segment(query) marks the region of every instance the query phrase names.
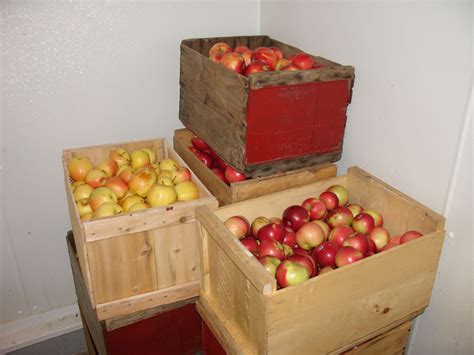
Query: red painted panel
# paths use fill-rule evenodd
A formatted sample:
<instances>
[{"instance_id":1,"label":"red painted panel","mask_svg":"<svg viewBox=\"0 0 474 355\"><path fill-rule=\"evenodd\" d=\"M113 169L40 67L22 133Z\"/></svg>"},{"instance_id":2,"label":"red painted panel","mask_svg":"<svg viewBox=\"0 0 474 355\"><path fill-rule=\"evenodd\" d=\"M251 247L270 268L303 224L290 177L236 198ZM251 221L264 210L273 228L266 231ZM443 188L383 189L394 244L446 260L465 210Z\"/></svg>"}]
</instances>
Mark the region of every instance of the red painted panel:
<instances>
[{"instance_id":1,"label":"red painted panel","mask_svg":"<svg viewBox=\"0 0 474 355\"><path fill-rule=\"evenodd\" d=\"M159 355L182 354L189 355L194 354L202 349L202 340L201 319L193 304L161 314L152 317L105 333L104 335L107 349L109 355L128 355L132 354L149 355Z\"/></svg>"},{"instance_id":2,"label":"red painted panel","mask_svg":"<svg viewBox=\"0 0 474 355\"><path fill-rule=\"evenodd\" d=\"M202 338L204 354L207 355L226 355L225 351L214 336L212 332L208 327L204 321L202 321Z\"/></svg>"},{"instance_id":3,"label":"red painted panel","mask_svg":"<svg viewBox=\"0 0 474 355\"><path fill-rule=\"evenodd\" d=\"M348 82L344 80L340 81L308 83L296 85L267 87L249 92L246 148L246 163L262 163L287 158L291 158L316 153L325 153L337 150L344 134L345 120L345 113L348 103Z\"/></svg>"}]
</instances>

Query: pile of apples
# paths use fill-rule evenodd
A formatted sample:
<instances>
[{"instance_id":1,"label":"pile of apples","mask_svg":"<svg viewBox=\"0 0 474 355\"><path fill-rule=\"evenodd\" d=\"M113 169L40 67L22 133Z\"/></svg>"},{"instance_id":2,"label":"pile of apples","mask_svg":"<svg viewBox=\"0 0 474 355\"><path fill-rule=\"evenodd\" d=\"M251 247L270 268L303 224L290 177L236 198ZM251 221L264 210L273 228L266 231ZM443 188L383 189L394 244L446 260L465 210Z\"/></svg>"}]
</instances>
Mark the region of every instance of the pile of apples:
<instances>
[{"instance_id":1,"label":"pile of apples","mask_svg":"<svg viewBox=\"0 0 474 355\"><path fill-rule=\"evenodd\" d=\"M234 49L225 42L220 42L213 45L209 51L209 58L213 61L222 65L228 69L240 74L247 76L258 72L281 71L292 71L322 68L323 66L315 63L314 59L309 55L305 53L301 53L293 55L288 58L284 58L283 52L277 47L260 47L254 50L244 46L236 46Z\"/></svg>"},{"instance_id":2,"label":"pile of apples","mask_svg":"<svg viewBox=\"0 0 474 355\"><path fill-rule=\"evenodd\" d=\"M310 278L350 264L375 254L395 247L423 236L419 231L408 231L401 235L390 237L389 233L383 226L383 217L373 209L364 210L362 206L355 204L349 204L349 194L343 185L335 185L320 194L319 198L309 197L300 205L290 206L284 210L281 218L277 217L268 218L263 216L258 217L250 224L244 216L232 216L224 222L229 229L251 253L255 255L268 272L275 276L279 286L282 288L299 284Z\"/></svg>"},{"instance_id":3,"label":"pile of apples","mask_svg":"<svg viewBox=\"0 0 474 355\"><path fill-rule=\"evenodd\" d=\"M204 140L196 136L192 136L191 141L192 145L187 148L207 167L217 176L225 183L228 185L232 183L246 180L247 178L244 174L227 165L227 163L214 152Z\"/></svg>"},{"instance_id":4,"label":"pile of apples","mask_svg":"<svg viewBox=\"0 0 474 355\"><path fill-rule=\"evenodd\" d=\"M133 212L149 208L168 205L178 201L187 201L199 199L199 191L195 183L191 179L192 175L188 168L180 166L175 160L168 158L158 162L156 153L152 150L147 148L135 150L129 154L124 148L118 148L109 152L109 157L103 160L95 168L88 157L75 157L68 164L68 171L72 183L71 187L78 211L82 221L105 217L127 212Z\"/></svg>"}]
</instances>

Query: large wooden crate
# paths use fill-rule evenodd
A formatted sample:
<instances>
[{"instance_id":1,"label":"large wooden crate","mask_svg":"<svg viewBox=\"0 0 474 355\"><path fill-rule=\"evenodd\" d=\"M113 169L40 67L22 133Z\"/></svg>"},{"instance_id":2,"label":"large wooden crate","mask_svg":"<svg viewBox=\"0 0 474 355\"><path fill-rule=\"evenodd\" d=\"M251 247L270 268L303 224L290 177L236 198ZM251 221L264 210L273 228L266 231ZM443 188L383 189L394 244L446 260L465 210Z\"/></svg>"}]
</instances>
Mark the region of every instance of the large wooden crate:
<instances>
[{"instance_id":1,"label":"large wooden crate","mask_svg":"<svg viewBox=\"0 0 474 355\"><path fill-rule=\"evenodd\" d=\"M212 211L206 208L198 208L196 212L201 238L201 292L198 304L198 310L228 354L316 354L339 353L347 350L417 316L428 306L445 233L443 217L393 188L359 168L353 167L345 175L304 186L241 202ZM392 235L414 229L424 233L423 237L344 267L316 277L296 286L278 290L275 280L224 226L223 221L233 215L243 215L251 220L260 215L279 216L287 206L301 203L305 198L318 195L334 183L347 186L351 202L379 211L384 216L384 225Z\"/></svg>"},{"instance_id":2,"label":"large wooden crate","mask_svg":"<svg viewBox=\"0 0 474 355\"><path fill-rule=\"evenodd\" d=\"M261 196L275 192L311 183L316 181L333 177L337 175L337 165L328 163L312 166L286 172L278 172L272 175L263 177L259 177L227 185L199 160L188 148L191 144L192 132L186 129L175 130L174 137L174 149L192 169L193 171L217 199L221 206Z\"/></svg>"},{"instance_id":3,"label":"large wooden crate","mask_svg":"<svg viewBox=\"0 0 474 355\"><path fill-rule=\"evenodd\" d=\"M195 354L202 349L201 326L202 321L197 312L194 303L197 297L187 299L168 305L163 305L140 311L125 316L121 316L100 321L97 317L90 301L82 272L79 263L77 251L72 232L69 232L66 238L74 284L89 355L111 355L128 354L153 355L186 354L190 355Z\"/></svg>"},{"instance_id":4,"label":"large wooden crate","mask_svg":"<svg viewBox=\"0 0 474 355\"><path fill-rule=\"evenodd\" d=\"M198 187L201 198L188 202L177 202L172 205L83 222L80 219L70 185L67 168L68 162L76 156L87 157L96 165L108 156L110 151L118 147L131 151L141 148L149 148L155 151L159 160L170 157L183 166L188 166L173 149L168 147L164 138L144 141L129 142L67 150L63 151L63 161L66 190L71 223L79 260L90 299L99 320L120 316L193 297L199 294L199 282L198 239L195 223L195 207L206 206L212 209L217 208L217 201L193 173L192 178Z\"/></svg>"},{"instance_id":5,"label":"large wooden crate","mask_svg":"<svg viewBox=\"0 0 474 355\"><path fill-rule=\"evenodd\" d=\"M179 118L185 126L202 138L230 165L251 177L270 175L274 172L297 169L306 166L340 160L346 121L346 109L350 101L354 77L354 67L341 65L321 57L313 57L323 68L294 72L286 71L259 73L246 77L235 73L208 59L208 51L215 42L227 42L230 46L245 45L252 49L262 46L275 46L281 49L286 57L303 51L294 47L266 36L242 36L217 38L189 39L181 41L180 104Z\"/></svg>"}]
</instances>

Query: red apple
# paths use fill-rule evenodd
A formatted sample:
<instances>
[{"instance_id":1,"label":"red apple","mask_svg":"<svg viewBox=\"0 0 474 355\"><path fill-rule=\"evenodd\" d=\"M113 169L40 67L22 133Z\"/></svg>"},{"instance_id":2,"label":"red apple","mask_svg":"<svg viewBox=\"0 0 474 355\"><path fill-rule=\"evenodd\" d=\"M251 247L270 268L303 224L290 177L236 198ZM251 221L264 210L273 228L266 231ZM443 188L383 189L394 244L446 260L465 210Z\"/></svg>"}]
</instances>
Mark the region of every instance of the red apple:
<instances>
[{"instance_id":1,"label":"red apple","mask_svg":"<svg viewBox=\"0 0 474 355\"><path fill-rule=\"evenodd\" d=\"M358 250L354 248L349 246L345 246L340 249L339 250L336 255L336 263L337 267L341 267L352 263L360 260L364 258L363 254Z\"/></svg>"},{"instance_id":2,"label":"red apple","mask_svg":"<svg viewBox=\"0 0 474 355\"><path fill-rule=\"evenodd\" d=\"M228 165L225 169L225 176L230 183L241 181L243 181L247 179L245 175L243 173L239 172L231 167L229 166Z\"/></svg>"},{"instance_id":3,"label":"red apple","mask_svg":"<svg viewBox=\"0 0 474 355\"><path fill-rule=\"evenodd\" d=\"M319 197L319 199L325 203L327 210L333 210L339 206L339 202L338 198L336 194L330 191L326 191L322 193L321 193Z\"/></svg>"},{"instance_id":4,"label":"red apple","mask_svg":"<svg viewBox=\"0 0 474 355\"><path fill-rule=\"evenodd\" d=\"M354 217L354 218L352 222L352 228L357 232L364 234L369 234L372 230L374 227L374 220L371 215L364 212L363 212Z\"/></svg>"},{"instance_id":5,"label":"red apple","mask_svg":"<svg viewBox=\"0 0 474 355\"><path fill-rule=\"evenodd\" d=\"M328 237L328 240L333 242L340 247L342 247L344 241L347 237L353 233L354 233L354 231L351 227L347 226L338 226L334 228L333 228L330 233Z\"/></svg>"},{"instance_id":6,"label":"red apple","mask_svg":"<svg viewBox=\"0 0 474 355\"><path fill-rule=\"evenodd\" d=\"M398 246L397 244L392 244L390 243L388 244L383 248L379 251L381 252L391 249Z\"/></svg>"},{"instance_id":7,"label":"red apple","mask_svg":"<svg viewBox=\"0 0 474 355\"><path fill-rule=\"evenodd\" d=\"M324 202L318 199L314 198L309 198L304 201L303 201L302 205L307 211L308 209L309 215L311 220L318 220L323 219L326 215L326 206Z\"/></svg>"},{"instance_id":8,"label":"red apple","mask_svg":"<svg viewBox=\"0 0 474 355\"><path fill-rule=\"evenodd\" d=\"M381 215L376 211L372 209L368 209L370 210L364 210L364 213L366 213L372 216L374 220L374 227L382 227L383 225L383 219Z\"/></svg>"},{"instance_id":9,"label":"red apple","mask_svg":"<svg viewBox=\"0 0 474 355\"><path fill-rule=\"evenodd\" d=\"M273 256L281 260L285 259L285 255L284 250L282 244L275 240L270 240L268 239L261 242L258 249L258 254L260 257L265 256Z\"/></svg>"},{"instance_id":10,"label":"red apple","mask_svg":"<svg viewBox=\"0 0 474 355\"><path fill-rule=\"evenodd\" d=\"M185 181L191 181L192 179L192 175L190 170L186 167L180 167L176 170L171 171L171 178L174 185L178 184Z\"/></svg>"},{"instance_id":11,"label":"red apple","mask_svg":"<svg viewBox=\"0 0 474 355\"><path fill-rule=\"evenodd\" d=\"M297 255L310 256L310 252L304 249L299 248L297 244L296 247L294 249L294 254Z\"/></svg>"},{"instance_id":12,"label":"red apple","mask_svg":"<svg viewBox=\"0 0 474 355\"><path fill-rule=\"evenodd\" d=\"M367 236L366 236L368 243L369 248L368 249L367 256L372 255L377 253L377 248L375 243L372 239Z\"/></svg>"},{"instance_id":13,"label":"red apple","mask_svg":"<svg viewBox=\"0 0 474 355\"><path fill-rule=\"evenodd\" d=\"M378 251L379 251L389 243L390 237L389 233L385 228L381 227L376 227L372 229L372 230L369 234L369 238L373 240L376 246L377 250Z\"/></svg>"},{"instance_id":14,"label":"red apple","mask_svg":"<svg viewBox=\"0 0 474 355\"><path fill-rule=\"evenodd\" d=\"M313 69L314 63L315 65L313 58L307 54L303 53L300 53L292 57L292 64L302 70Z\"/></svg>"},{"instance_id":15,"label":"red apple","mask_svg":"<svg viewBox=\"0 0 474 355\"><path fill-rule=\"evenodd\" d=\"M296 233L296 241L299 247L306 250L309 250L323 243L325 239L325 235L323 230L318 224L311 222L306 222L300 227Z\"/></svg>"},{"instance_id":16,"label":"red apple","mask_svg":"<svg viewBox=\"0 0 474 355\"><path fill-rule=\"evenodd\" d=\"M245 52L246 51L250 50L247 46L239 45L234 48L234 52L241 54Z\"/></svg>"},{"instance_id":17,"label":"red apple","mask_svg":"<svg viewBox=\"0 0 474 355\"><path fill-rule=\"evenodd\" d=\"M228 184L229 184L228 180L226 178L223 170L219 168L213 168L211 169L216 176L225 183Z\"/></svg>"},{"instance_id":18,"label":"red apple","mask_svg":"<svg viewBox=\"0 0 474 355\"><path fill-rule=\"evenodd\" d=\"M211 61L218 63L220 63L221 60L225 53L222 53L216 52L211 54L210 53L209 57Z\"/></svg>"},{"instance_id":19,"label":"red apple","mask_svg":"<svg viewBox=\"0 0 474 355\"><path fill-rule=\"evenodd\" d=\"M208 153L202 151L198 151L195 155L197 156L199 160L209 168L212 168L213 164L213 161L211 157Z\"/></svg>"},{"instance_id":20,"label":"red apple","mask_svg":"<svg viewBox=\"0 0 474 355\"><path fill-rule=\"evenodd\" d=\"M417 231L409 231L400 236L400 244L403 244L415 239L417 239L423 236L423 234Z\"/></svg>"},{"instance_id":21,"label":"red apple","mask_svg":"<svg viewBox=\"0 0 474 355\"><path fill-rule=\"evenodd\" d=\"M227 219L224 223L234 236L235 236L240 239L242 239L246 236L250 229L250 226L248 221L245 217L241 216L232 216Z\"/></svg>"},{"instance_id":22,"label":"red apple","mask_svg":"<svg viewBox=\"0 0 474 355\"><path fill-rule=\"evenodd\" d=\"M191 138L191 142L194 147L198 150L203 151L210 151L211 149L207 143L202 139L196 136L194 136Z\"/></svg>"},{"instance_id":23,"label":"red apple","mask_svg":"<svg viewBox=\"0 0 474 355\"><path fill-rule=\"evenodd\" d=\"M284 260L277 268L276 273L276 278L279 285L283 288L290 286L294 286L299 284L309 279L310 275L306 268L297 263L288 260Z\"/></svg>"},{"instance_id":24,"label":"red apple","mask_svg":"<svg viewBox=\"0 0 474 355\"><path fill-rule=\"evenodd\" d=\"M300 69L294 65L292 64L287 66L286 66L282 68L281 67L281 71L299 71Z\"/></svg>"},{"instance_id":25,"label":"red apple","mask_svg":"<svg viewBox=\"0 0 474 355\"><path fill-rule=\"evenodd\" d=\"M273 50L267 47L258 47L254 52L254 60L259 61L268 66L271 70L275 70L277 59L277 57Z\"/></svg>"},{"instance_id":26,"label":"red apple","mask_svg":"<svg viewBox=\"0 0 474 355\"><path fill-rule=\"evenodd\" d=\"M312 254L318 265L322 267L331 266L336 267L335 258L337 253L340 248L340 246L335 243L330 241L326 241L321 244L312 250Z\"/></svg>"},{"instance_id":27,"label":"red apple","mask_svg":"<svg viewBox=\"0 0 474 355\"><path fill-rule=\"evenodd\" d=\"M68 164L68 169L70 177L75 181L85 181L86 177L89 172L93 170L93 165L89 159L85 158L75 157Z\"/></svg>"},{"instance_id":28,"label":"red apple","mask_svg":"<svg viewBox=\"0 0 474 355\"><path fill-rule=\"evenodd\" d=\"M335 193L338 198L339 204L339 206L344 206L348 203L349 199L349 194L347 190L344 186L340 185L334 185L330 187L329 186L328 191Z\"/></svg>"},{"instance_id":29,"label":"red apple","mask_svg":"<svg viewBox=\"0 0 474 355\"><path fill-rule=\"evenodd\" d=\"M282 59L283 59L284 56L282 51L280 51L282 50L276 47L267 47L270 49L275 53L277 60Z\"/></svg>"},{"instance_id":30,"label":"red apple","mask_svg":"<svg viewBox=\"0 0 474 355\"><path fill-rule=\"evenodd\" d=\"M297 244L296 241L296 233L290 228L286 226L284 228L284 236L282 242L283 243L288 245L293 248L295 248Z\"/></svg>"},{"instance_id":31,"label":"red apple","mask_svg":"<svg viewBox=\"0 0 474 355\"><path fill-rule=\"evenodd\" d=\"M313 277L317 275L317 268L313 259L312 259L308 256L296 255L292 255L285 259L290 261L295 262L304 267L305 267L311 277Z\"/></svg>"},{"instance_id":32,"label":"red apple","mask_svg":"<svg viewBox=\"0 0 474 355\"><path fill-rule=\"evenodd\" d=\"M215 43L210 49L209 52L209 56L210 56L215 53L220 53L224 54L232 52L232 49L227 43L223 42L217 42L219 43Z\"/></svg>"},{"instance_id":33,"label":"red apple","mask_svg":"<svg viewBox=\"0 0 474 355\"><path fill-rule=\"evenodd\" d=\"M360 213L363 212L363 207L357 204L350 204L346 207L352 212L354 218L356 216Z\"/></svg>"},{"instance_id":34,"label":"red apple","mask_svg":"<svg viewBox=\"0 0 474 355\"><path fill-rule=\"evenodd\" d=\"M261 227L258 231L258 238L261 242L262 241L270 239L271 240L275 240L279 242L283 242L284 232L284 228L283 224L271 223Z\"/></svg>"},{"instance_id":35,"label":"red apple","mask_svg":"<svg viewBox=\"0 0 474 355\"><path fill-rule=\"evenodd\" d=\"M390 238L389 244L392 244L399 245L401 241L401 237L399 234L398 236L394 236Z\"/></svg>"},{"instance_id":36,"label":"red apple","mask_svg":"<svg viewBox=\"0 0 474 355\"><path fill-rule=\"evenodd\" d=\"M240 242L254 255L258 253L258 244L257 240L251 237L246 237L240 240Z\"/></svg>"},{"instance_id":37,"label":"red apple","mask_svg":"<svg viewBox=\"0 0 474 355\"><path fill-rule=\"evenodd\" d=\"M330 213L327 220L330 227L333 228L337 226L343 225L350 226L352 222L353 218L352 212L346 207L337 207L334 211Z\"/></svg>"},{"instance_id":38,"label":"red apple","mask_svg":"<svg viewBox=\"0 0 474 355\"><path fill-rule=\"evenodd\" d=\"M248 76L254 73L262 72L266 72L270 71L270 67L258 61L253 61L245 68L244 73L245 76Z\"/></svg>"},{"instance_id":39,"label":"red apple","mask_svg":"<svg viewBox=\"0 0 474 355\"><path fill-rule=\"evenodd\" d=\"M251 225L251 232L253 237L256 238L258 237L258 231L264 226L270 224L270 220L267 217L261 216L254 219Z\"/></svg>"},{"instance_id":40,"label":"red apple","mask_svg":"<svg viewBox=\"0 0 474 355\"><path fill-rule=\"evenodd\" d=\"M220 64L224 66L226 68L239 74L242 74L244 70L244 59L241 54L235 53L228 53L224 55L220 61Z\"/></svg>"},{"instance_id":41,"label":"red apple","mask_svg":"<svg viewBox=\"0 0 474 355\"><path fill-rule=\"evenodd\" d=\"M357 233L357 232L352 234L345 239L343 243L343 247L352 247L358 250L363 254L361 255L366 255L369 250L369 244L368 239L365 234Z\"/></svg>"},{"instance_id":42,"label":"red apple","mask_svg":"<svg viewBox=\"0 0 474 355\"><path fill-rule=\"evenodd\" d=\"M253 60L254 52L252 50L248 50L242 53L241 54L244 60L244 64L246 67L250 65L250 64Z\"/></svg>"},{"instance_id":43,"label":"red apple","mask_svg":"<svg viewBox=\"0 0 474 355\"><path fill-rule=\"evenodd\" d=\"M271 256L266 256L262 257L259 257L258 260L270 274L275 277L277 267L281 262L281 260L275 257Z\"/></svg>"},{"instance_id":44,"label":"red apple","mask_svg":"<svg viewBox=\"0 0 474 355\"><path fill-rule=\"evenodd\" d=\"M309 214L307 210L301 206L294 205L289 207L284 210L282 218L285 225L291 228L296 231L304 224L309 221Z\"/></svg>"},{"instance_id":45,"label":"red apple","mask_svg":"<svg viewBox=\"0 0 474 355\"><path fill-rule=\"evenodd\" d=\"M113 190L117 197L119 199L123 198L128 190L128 184L118 176L114 176L110 178L109 178L105 186Z\"/></svg>"},{"instance_id":46,"label":"red apple","mask_svg":"<svg viewBox=\"0 0 474 355\"><path fill-rule=\"evenodd\" d=\"M327 266L319 270L319 275L321 275L334 270L334 267L330 266Z\"/></svg>"},{"instance_id":47,"label":"red apple","mask_svg":"<svg viewBox=\"0 0 474 355\"><path fill-rule=\"evenodd\" d=\"M322 228L323 232L324 232L325 238L326 240L329 236L329 232L330 234L331 229L327 223L321 220L314 220L312 222L318 225Z\"/></svg>"}]
</instances>

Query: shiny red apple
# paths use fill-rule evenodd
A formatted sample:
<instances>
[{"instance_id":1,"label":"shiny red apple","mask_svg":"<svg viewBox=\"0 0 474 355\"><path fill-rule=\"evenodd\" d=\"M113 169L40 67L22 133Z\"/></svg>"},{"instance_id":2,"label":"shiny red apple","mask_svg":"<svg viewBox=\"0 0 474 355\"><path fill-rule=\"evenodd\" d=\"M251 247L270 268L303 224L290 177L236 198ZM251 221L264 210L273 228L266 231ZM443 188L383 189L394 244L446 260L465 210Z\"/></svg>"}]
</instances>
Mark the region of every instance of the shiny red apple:
<instances>
[{"instance_id":1,"label":"shiny red apple","mask_svg":"<svg viewBox=\"0 0 474 355\"><path fill-rule=\"evenodd\" d=\"M364 258L363 254L358 250L354 248L349 246L345 246L340 249L339 250L336 255L336 263L337 267L342 267L360 260Z\"/></svg>"},{"instance_id":2,"label":"shiny red apple","mask_svg":"<svg viewBox=\"0 0 474 355\"><path fill-rule=\"evenodd\" d=\"M265 256L273 256L281 260L285 259L285 255L284 250L282 244L277 241L268 239L261 242L258 249L258 254L260 257Z\"/></svg>"},{"instance_id":3,"label":"shiny red apple","mask_svg":"<svg viewBox=\"0 0 474 355\"><path fill-rule=\"evenodd\" d=\"M327 212L325 203L322 201L318 199L314 198L309 198L304 201L303 200L302 207L303 207L308 211L310 219L313 220L318 220L323 219L326 215Z\"/></svg>"},{"instance_id":4,"label":"shiny red apple","mask_svg":"<svg viewBox=\"0 0 474 355\"><path fill-rule=\"evenodd\" d=\"M389 233L385 228L381 227L376 227L372 229L372 230L369 234L369 238L374 241L375 245L376 245L377 251L379 251L385 247L389 242L390 241L390 237Z\"/></svg>"},{"instance_id":5,"label":"shiny red apple","mask_svg":"<svg viewBox=\"0 0 474 355\"><path fill-rule=\"evenodd\" d=\"M317 270L318 270L314 261L311 257L307 256L299 255L292 255L285 259L290 261L295 262L304 267L305 267L311 277L313 277L317 275Z\"/></svg>"},{"instance_id":6,"label":"shiny red apple","mask_svg":"<svg viewBox=\"0 0 474 355\"><path fill-rule=\"evenodd\" d=\"M335 243L330 241L326 241L321 244L312 250L312 254L318 265L321 267L331 266L334 267L336 266L335 259L337 253L340 248L340 246Z\"/></svg>"},{"instance_id":7,"label":"shiny red apple","mask_svg":"<svg viewBox=\"0 0 474 355\"><path fill-rule=\"evenodd\" d=\"M245 175L229 166L228 165L225 169L225 176L230 183L241 181L243 181L247 179Z\"/></svg>"},{"instance_id":8,"label":"shiny red apple","mask_svg":"<svg viewBox=\"0 0 474 355\"><path fill-rule=\"evenodd\" d=\"M352 228L357 232L364 234L369 234L372 230L374 227L374 220L371 215L364 212L363 212L354 217L352 223Z\"/></svg>"},{"instance_id":9,"label":"shiny red apple","mask_svg":"<svg viewBox=\"0 0 474 355\"><path fill-rule=\"evenodd\" d=\"M328 225L332 228L342 225L350 226L352 222L353 218L352 212L346 207L337 207L336 209L329 214L327 219Z\"/></svg>"},{"instance_id":10,"label":"shiny red apple","mask_svg":"<svg viewBox=\"0 0 474 355\"><path fill-rule=\"evenodd\" d=\"M230 230L233 235L240 239L243 239L248 233L250 229L250 225L248 221L245 217L241 216L232 216L227 219L224 223L229 230Z\"/></svg>"},{"instance_id":11,"label":"shiny red apple","mask_svg":"<svg viewBox=\"0 0 474 355\"><path fill-rule=\"evenodd\" d=\"M261 227L258 231L258 232L257 236L260 241L269 240L275 240L281 243L283 241L284 235L284 228L283 224L271 223Z\"/></svg>"},{"instance_id":12,"label":"shiny red apple","mask_svg":"<svg viewBox=\"0 0 474 355\"><path fill-rule=\"evenodd\" d=\"M301 226L296 233L296 240L298 247L307 250L309 250L319 245L324 242L325 238L326 238L323 229L319 225L313 222L307 222Z\"/></svg>"},{"instance_id":13,"label":"shiny red apple","mask_svg":"<svg viewBox=\"0 0 474 355\"><path fill-rule=\"evenodd\" d=\"M369 250L369 244L367 236L363 234L357 232L352 234L345 239L343 243L343 247L352 247L358 250L365 256Z\"/></svg>"},{"instance_id":14,"label":"shiny red apple","mask_svg":"<svg viewBox=\"0 0 474 355\"><path fill-rule=\"evenodd\" d=\"M283 223L291 228L296 231L304 224L309 221L309 214L307 210L301 206L294 205L285 209L282 216Z\"/></svg>"},{"instance_id":15,"label":"shiny red apple","mask_svg":"<svg viewBox=\"0 0 474 355\"><path fill-rule=\"evenodd\" d=\"M252 254L256 255L258 252L258 244L257 240L251 237L244 237L246 238L240 239L240 241Z\"/></svg>"},{"instance_id":16,"label":"shiny red apple","mask_svg":"<svg viewBox=\"0 0 474 355\"><path fill-rule=\"evenodd\" d=\"M276 278L279 285L283 288L290 286L294 286L299 284L309 279L310 275L306 268L297 263L288 260L284 260L281 264L278 265L276 272Z\"/></svg>"},{"instance_id":17,"label":"shiny red apple","mask_svg":"<svg viewBox=\"0 0 474 355\"><path fill-rule=\"evenodd\" d=\"M351 227L347 226L338 226L334 228L333 228L329 234L328 239L328 240L333 242L339 246L340 247L342 247L344 240L350 235L354 233L354 231Z\"/></svg>"},{"instance_id":18,"label":"shiny red apple","mask_svg":"<svg viewBox=\"0 0 474 355\"><path fill-rule=\"evenodd\" d=\"M417 239L423 236L423 234L417 231L409 231L400 236L400 244L403 244L415 239Z\"/></svg>"},{"instance_id":19,"label":"shiny red apple","mask_svg":"<svg viewBox=\"0 0 474 355\"><path fill-rule=\"evenodd\" d=\"M330 191L324 191L324 192L320 194L319 199L325 203L327 210L333 210L339 206L339 202L338 198L336 194Z\"/></svg>"},{"instance_id":20,"label":"shiny red apple","mask_svg":"<svg viewBox=\"0 0 474 355\"><path fill-rule=\"evenodd\" d=\"M314 63L315 65L313 58L307 54L303 53L301 53L294 56L292 56L292 64L299 68L299 69L304 70L313 69Z\"/></svg>"}]
</instances>

